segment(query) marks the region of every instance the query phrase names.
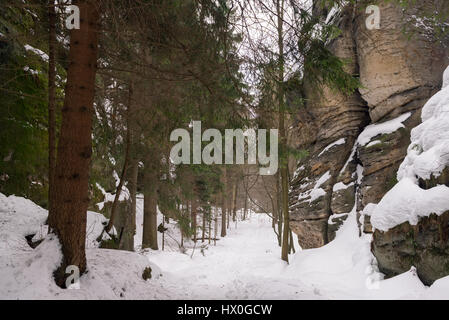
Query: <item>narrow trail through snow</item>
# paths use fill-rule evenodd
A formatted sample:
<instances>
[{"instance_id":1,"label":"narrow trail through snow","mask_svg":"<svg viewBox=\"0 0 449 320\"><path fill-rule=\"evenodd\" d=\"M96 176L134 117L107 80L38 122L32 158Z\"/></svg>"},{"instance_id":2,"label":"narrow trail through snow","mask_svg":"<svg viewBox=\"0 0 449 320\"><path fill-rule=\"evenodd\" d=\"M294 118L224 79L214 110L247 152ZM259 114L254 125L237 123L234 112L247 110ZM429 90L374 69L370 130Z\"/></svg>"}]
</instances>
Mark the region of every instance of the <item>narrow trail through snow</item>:
<instances>
[{"instance_id":1,"label":"narrow trail through snow","mask_svg":"<svg viewBox=\"0 0 449 320\"><path fill-rule=\"evenodd\" d=\"M280 250L274 233L266 216L252 216L251 221L239 221L236 229L232 222L228 236L218 241L216 247L212 244L202 253L199 248L201 240L198 244L192 258L190 249L186 255L178 252L149 252L147 257L164 271L161 280L168 290L177 295L183 292L188 293L185 298L196 299L302 299L320 298L316 290L307 287L302 283L279 277L288 266L280 258Z\"/></svg>"}]
</instances>

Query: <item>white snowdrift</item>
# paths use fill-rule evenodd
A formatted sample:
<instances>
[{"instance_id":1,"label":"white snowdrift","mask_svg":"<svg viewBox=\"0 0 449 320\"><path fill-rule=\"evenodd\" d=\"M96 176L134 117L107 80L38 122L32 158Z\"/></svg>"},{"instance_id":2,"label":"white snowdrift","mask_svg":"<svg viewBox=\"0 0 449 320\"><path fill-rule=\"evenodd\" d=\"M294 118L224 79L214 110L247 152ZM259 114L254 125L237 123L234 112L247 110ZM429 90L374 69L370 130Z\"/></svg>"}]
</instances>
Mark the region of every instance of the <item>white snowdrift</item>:
<instances>
[{"instance_id":1,"label":"white snowdrift","mask_svg":"<svg viewBox=\"0 0 449 320\"><path fill-rule=\"evenodd\" d=\"M55 285L52 274L59 265L62 257L59 242L55 236L47 235L47 229L44 225L48 212L29 200L14 196L7 197L0 193L0 299L130 299L142 299L154 295L161 295L160 287L154 289L153 293L149 289L159 276L160 270L157 266L149 262L147 257L136 253L114 250L98 249L98 244L95 239L101 234L102 222L108 221L102 215L92 212L88 212L87 233L88 237L86 245L87 249L88 273L80 278L80 290L63 290ZM29 246L24 236L35 234L33 241L43 239L42 243L34 250ZM152 269L153 279L146 281L142 279L142 272L149 265Z\"/></svg>"},{"instance_id":2,"label":"white snowdrift","mask_svg":"<svg viewBox=\"0 0 449 320\"><path fill-rule=\"evenodd\" d=\"M429 179L431 175L438 176L449 163L449 87L446 87L435 95L427 102L422 111L422 123L411 131L411 143L408 149L407 155L398 172L398 178L419 176L424 179Z\"/></svg>"},{"instance_id":3,"label":"white snowdrift","mask_svg":"<svg viewBox=\"0 0 449 320\"><path fill-rule=\"evenodd\" d=\"M432 177L438 177L449 164L449 67L444 74L444 87L427 102L422 111L422 123L411 131L411 140L406 157L400 167L397 175L399 182L384 197L372 213L371 221L375 229L386 231L397 225L407 221L416 226L419 217L428 216L433 213L439 215L449 210L449 188L443 185L437 186L428 190L421 189L418 185L418 177L426 180Z\"/></svg>"},{"instance_id":4,"label":"white snowdrift","mask_svg":"<svg viewBox=\"0 0 449 320\"><path fill-rule=\"evenodd\" d=\"M7 197L0 193L0 252L7 249L18 250L24 250L30 248L24 236L32 235L36 235L36 238L42 238L47 233L47 229L43 226L47 217L47 211L38 206L31 201L20 197L13 196Z\"/></svg>"},{"instance_id":5,"label":"white snowdrift","mask_svg":"<svg viewBox=\"0 0 449 320\"><path fill-rule=\"evenodd\" d=\"M404 178L389 192L383 198L375 208L371 216L371 223L377 230L386 231L405 222L409 222L412 226L418 223L419 217L426 216L432 213L439 215L443 213L449 209L449 188L441 185L428 190L421 189L411 178Z\"/></svg>"},{"instance_id":6,"label":"white snowdrift","mask_svg":"<svg viewBox=\"0 0 449 320\"><path fill-rule=\"evenodd\" d=\"M445 299L449 298L449 294L440 288L430 291L419 279L414 269L384 281L382 274L378 272L376 261L370 250L371 235L365 234L359 238L355 209L349 215L347 220L337 233L336 239L328 244L320 248L300 251L292 257L291 262L282 277L288 278L294 281L301 281L306 288L313 288L315 294L325 299L413 299L434 298ZM449 276L441 280L440 287L447 288L449 284Z\"/></svg>"}]
</instances>

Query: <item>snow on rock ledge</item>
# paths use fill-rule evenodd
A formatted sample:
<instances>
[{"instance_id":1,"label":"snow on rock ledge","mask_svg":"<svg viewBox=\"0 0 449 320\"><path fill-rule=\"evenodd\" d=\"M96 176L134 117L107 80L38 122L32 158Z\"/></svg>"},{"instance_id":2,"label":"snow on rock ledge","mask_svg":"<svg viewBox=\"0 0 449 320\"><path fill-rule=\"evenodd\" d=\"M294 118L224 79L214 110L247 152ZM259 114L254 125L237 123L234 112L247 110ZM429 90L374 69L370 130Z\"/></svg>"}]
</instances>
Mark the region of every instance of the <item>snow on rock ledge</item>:
<instances>
[{"instance_id":1,"label":"snow on rock ledge","mask_svg":"<svg viewBox=\"0 0 449 320\"><path fill-rule=\"evenodd\" d=\"M417 225L419 217L427 216L433 213L440 215L449 209L449 188L441 185L428 190L421 189L414 181L408 178L404 178L389 192L383 198L379 204L375 208L371 216L371 223L377 230L386 231L404 222L408 222L412 225Z\"/></svg>"},{"instance_id":2,"label":"snow on rock ledge","mask_svg":"<svg viewBox=\"0 0 449 320\"><path fill-rule=\"evenodd\" d=\"M399 182L387 193L372 213L371 222L374 228L382 231L386 231L404 222L408 222L412 225L417 225L419 217L425 217L433 213L439 215L449 210L449 188L444 185L439 185L427 190L422 189L419 185L419 179L427 180L433 177L438 177L449 164L449 88L448 84L449 68L444 72L444 88L430 99L422 109L422 123L411 131L411 140L406 157L400 167L398 173Z\"/></svg>"},{"instance_id":3,"label":"snow on rock ledge","mask_svg":"<svg viewBox=\"0 0 449 320\"><path fill-rule=\"evenodd\" d=\"M365 128L363 132L358 136L357 142L359 145L364 146L370 143L373 138L379 135L384 134L389 134L394 132L401 128L405 127L403 123L405 121L411 116L411 111L401 115L394 119L390 120L380 123L375 123L370 125Z\"/></svg>"}]
</instances>

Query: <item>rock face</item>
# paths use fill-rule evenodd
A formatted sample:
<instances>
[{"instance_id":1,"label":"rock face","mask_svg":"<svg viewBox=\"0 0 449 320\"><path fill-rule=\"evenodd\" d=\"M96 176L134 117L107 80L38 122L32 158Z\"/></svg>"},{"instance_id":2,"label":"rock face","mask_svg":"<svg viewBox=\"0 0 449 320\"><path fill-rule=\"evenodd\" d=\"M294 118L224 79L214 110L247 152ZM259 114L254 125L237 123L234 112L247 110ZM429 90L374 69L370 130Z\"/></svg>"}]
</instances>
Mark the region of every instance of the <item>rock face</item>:
<instances>
[{"instance_id":1,"label":"rock face","mask_svg":"<svg viewBox=\"0 0 449 320\"><path fill-rule=\"evenodd\" d=\"M418 275L424 283L430 285L436 280L449 274L449 249L448 245L449 233L449 105L449 89L446 70L442 89L429 100L422 109L422 122L412 131L410 144L407 151L407 156L401 164L397 174L398 182L382 199L377 205L371 205L372 209L370 213L372 226L376 229L373 236L372 251L378 261L380 269L387 275L395 275L408 270L412 266L416 267Z\"/></svg>"},{"instance_id":2,"label":"rock face","mask_svg":"<svg viewBox=\"0 0 449 320\"><path fill-rule=\"evenodd\" d=\"M408 271L412 266L416 267L418 275L424 284L430 285L436 280L449 274L449 211L439 216L434 214L428 217L423 217L416 226L412 226L407 222L393 228L386 232L376 230L373 235L372 250L378 261L379 270L389 277Z\"/></svg>"},{"instance_id":3,"label":"rock face","mask_svg":"<svg viewBox=\"0 0 449 320\"><path fill-rule=\"evenodd\" d=\"M377 204L396 183L396 173L406 154L410 139L410 130L420 123L421 108L430 97L441 88L442 73L449 62L447 52L443 45L426 34L417 32L410 40L403 30L406 23L416 13L416 9L406 11L390 3L380 2L381 21L380 29L368 30L365 24L366 18L365 7L347 5L329 21L339 26L342 31L341 35L329 44L331 51L341 58L350 61L346 67L348 72L360 76L362 88L348 97L324 87L321 95L311 88L305 87L307 104L297 117L308 121L299 124L298 132L303 127L310 134L302 142L301 147L309 150L309 156L299 164L292 180L290 195L291 218L290 223L292 229L297 235L302 248L320 247L333 239L336 231L349 212L353 210L360 216L367 205L371 203ZM368 216L361 216L361 231L372 232ZM388 241L377 238L380 242L372 245L389 251ZM327 10L320 9L315 12L326 18ZM415 250L414 257L420 257L423 253ZM421 1L430 6L433 1ZM312 123L315 130L310 130Z\"/></svg>"},{"instance_id":4,"label":"rock face","mask_svg":"<svg viewBox=\"0 0 449 320\"><path fill-rule=\"evenodd\" d=\"M369 122L368 108L358 92L348 97L324 87L322 94L317 94L315 90L306 87L307 104L305 110L312 115L314 127L318 129L309 148L310 155L295 173L290 196L291 218L290 226L298 236L300 245L304 248L312 248L324 245L333 236L328 234L328 221L331 214L347 213L353 208L355 189L355 178L350 172L356 168L354 162L344 168L346 160L350 157L355 142L359 133ZM348 6L343 12L340 24L343 34L330 44L332 51L340 57L352 61L346 66L347 71L355 75L358 71L356 46L352 36L352 9ZM348 186L333 194L333 186L338 183ZM339 174L343 168L344 174Z\"/></svg>"}]
</instances>

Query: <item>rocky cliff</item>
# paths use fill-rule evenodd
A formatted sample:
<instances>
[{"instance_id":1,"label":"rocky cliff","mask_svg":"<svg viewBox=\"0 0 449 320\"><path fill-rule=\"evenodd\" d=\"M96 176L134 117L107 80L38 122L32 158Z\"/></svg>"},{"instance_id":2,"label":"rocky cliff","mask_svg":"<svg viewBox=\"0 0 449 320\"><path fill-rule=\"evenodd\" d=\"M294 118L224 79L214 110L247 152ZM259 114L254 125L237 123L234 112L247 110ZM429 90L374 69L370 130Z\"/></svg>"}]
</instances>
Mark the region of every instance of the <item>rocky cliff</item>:
<instances>
[{"instance_id":1,"label":"rocky cliff","mask_svg":"<svg viewBox=\"0 0 449 320\"><path fill-rule=\"evenodd\" d=\"M309 150L309 156L298 164L292 182L290 194L291 217L290 226L297 235L302 248L320 247L333 239L336 231L349 212L356 211L360 222L360 232L371 233L370 213L374 207L397 182L396 174L407 153L410 142L410 131L421 122L421 109L430 97L441 88L444 69L449 63L447 50L442 42L435 39L429 30L416 27L412 36L405 31L423 8L402 9L391 3L379 2L381 21L379 29L367 30L365 5L347 5L338 10L316 7L314 12L324 19L339 26L342 31L340 36L329 43L329 47L337 56L349 62L346 66L348 72L359 75L362 87L349 97L323 87L320 93L306 86L306 105L297 118L308 120L300 122L298 130L309 133L300 137L302 147ZM398 239L390 234L383 238L377 236L373 246L379 248ZM448 219L443 216L436 218L430 217L423 223L431 228L436 228ZM382 270L382 260L395 260L400 253L393 250L389 246L387 255L378 258ZM410 264L405 263L403 268L393 267L390 262L389 273L393 274L408 268ZM409 229L401 227L400 237L408 237ZM423 247L430 246L425 242L445 240L441 238L421 241ZM434 5L435 1L422 1L421 7Z\"/></svg>"},{"instance_id":2,"label":"rocky cliff","mask_svg":"<svg viewBox=\"0 0 449 320\"><path fill-rule=\"evenodd\" d=\"M373 237L372 250L379 263L380 270L387 275L395 275L416 267L418 275L425 284L431 284L437 279L449 274L449 149L449 67L444 75L443 89L433 96L424 106L421 113L421 123L411 131L411 138L406 157L400 166L397 175L399 181L382 199L378 204L371 204L371 222L375 230Z\"/></svg>"}]
</instances>

